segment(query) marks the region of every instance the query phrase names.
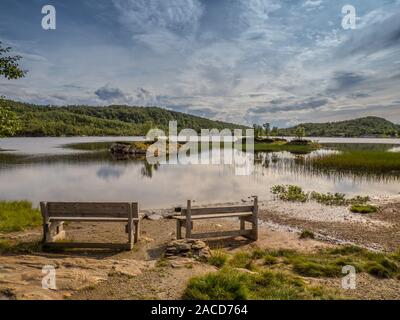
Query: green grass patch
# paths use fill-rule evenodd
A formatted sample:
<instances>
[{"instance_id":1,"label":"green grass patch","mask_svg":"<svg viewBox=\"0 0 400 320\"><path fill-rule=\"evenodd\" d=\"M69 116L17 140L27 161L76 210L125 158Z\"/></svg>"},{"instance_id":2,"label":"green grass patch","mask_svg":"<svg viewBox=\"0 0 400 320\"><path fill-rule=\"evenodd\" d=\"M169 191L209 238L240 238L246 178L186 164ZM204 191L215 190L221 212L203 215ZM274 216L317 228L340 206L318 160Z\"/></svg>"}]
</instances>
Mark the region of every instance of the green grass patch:
<instances>
[{"instance_id":1,"label":"green grass patch","mask_svg":"<svg viewBox=\"0 0 400 320\"><path fill-rule=\"evenodd\" d=\"M342 276L341 270L343 266L348 265L354 266L358 272L366 272L374 276L383 278L392 277L396 277L400 275L400 267L397 253L389 254L374 252L362 248L351 246L345 246L333 249L324 249L314 253L308 253L292 252L288 254L285 252L268 252L277 257L283 257L286 264L291 265L294 272L300 275L310 277L337 277Z\"/></svg>"},{"instance_id":2,"label":"green grass patch","mask_svg":"<svg viewBox=\"0 0 400 320\"><path fill-rule=\"evenodd\" d=\"M351 206L350 211L354 213L360 213L365 214L370 213L374 213L378 211L378 209L376 206L370 205L355 204Z\"/></svg>"},{"instance_id":3,"label":"green grass patch","mask_svg":"<svg viewBox=\"0 0 400 320\"><path fill-rule=\"evenodd\" d=\"M204 276L191 279L183 295L183 299L196 300L289 300L312 299L328 299L336 297L331 292L315 287L307 286L304 281L300 278L287 273L279 272L271 270L265 270L259 273L253 274L244 273L230 268L225 268L215 273L211 273Z\"/></svg>"},{"instance_id":4,"label":"green grass patch","mask_svg":"<svg viewBox=\"0 0 400 320\"><path fill-rule=\"evenodd\" d=\"M253 265L254 258L252 257L251 253L245 252L237 252L229 261L229 266L233 267L234 268L243 268L247 269L252 270L254 266Z\"/></svg>"},{"instance_id":5,"label":"green grass patch","mask_svg":"<svg viewBox=\"0 0 400 320\"><path fill-rule=\"evenodd\" d=\"M289 142L280 141L272 142L273 143L259 142L255 141L254 146L254 151L275 152L287 151L296 154L306 154L319 149L322 147L318 144L310 141L306 144L293 144Z\"/></svg>"},{"instance_id":6,"label":"green grass patch","mask_svg":"<svg viewBox=\"0 0 400 320\"><path fill-rule=\"evenodd\" d=\"M309 200L312 200L325 205L334 206L363 205L371 199L369 197L357 196L350 198L346 198L346 195L341 193L319 193L314 191L310 192L305 192L301 187L294 185L275 185L271 187L271 192L279 199L284 201L297 202L305 202Z\"/></svg>"},{"instance_id":7,"label":"green grass patch","mask_svg":"<svg viewBox=\"0 0 400 320\"><path fill-rule=\"evenodd\" d=\"M42 224L42 217L40 211L37 209L32 207L32 203L27 201L0 201L0 232L6 232L21 231L27 229L36 227Z\"/></svg>"},{"instance_id":8,"label":"green grass patch","mask_svg":"<svg viewBox=\"0 0 400 320\"><path fill-rule=\"evenodd\" d=\"M0 254L27 254L36 252L40 252L42 250L42 246L41 242L16 242L8 240L0 239Z\"/></svg>"},{"instance_id":9,"label":"green grass patch","mask_svg":"<svg viewBox=\"0 0 400 320\"><path fill-rule=\"evenodd\" d=\"M308 160L309 164L314 168L334 170L359 171L360 172L365 171L381 173L397 171L400 171L400 153L380 151L346 151L341 153L336 154L322 155L317 157L313 157Z\"/></svg>"}]
</instances>

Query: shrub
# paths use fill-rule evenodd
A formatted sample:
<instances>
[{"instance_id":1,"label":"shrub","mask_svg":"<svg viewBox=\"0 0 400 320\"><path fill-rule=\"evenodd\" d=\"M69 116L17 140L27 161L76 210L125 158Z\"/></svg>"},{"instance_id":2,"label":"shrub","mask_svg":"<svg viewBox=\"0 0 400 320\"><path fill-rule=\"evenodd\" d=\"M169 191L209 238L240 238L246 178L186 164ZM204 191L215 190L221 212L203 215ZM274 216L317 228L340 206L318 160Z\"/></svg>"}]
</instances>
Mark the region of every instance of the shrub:
<instances>
[{"instance_id":1,"label":"shrub","mask_svg":"<svg viewBox=\"0 0 400 320\"><path fill-rule=\"evenodd\" d=\"M361 214L373 213L377 212L378 208L372 205L371 205L353 204L350 209L351 212L356 213L363 213Z\"/></svg>"}]
</instances>

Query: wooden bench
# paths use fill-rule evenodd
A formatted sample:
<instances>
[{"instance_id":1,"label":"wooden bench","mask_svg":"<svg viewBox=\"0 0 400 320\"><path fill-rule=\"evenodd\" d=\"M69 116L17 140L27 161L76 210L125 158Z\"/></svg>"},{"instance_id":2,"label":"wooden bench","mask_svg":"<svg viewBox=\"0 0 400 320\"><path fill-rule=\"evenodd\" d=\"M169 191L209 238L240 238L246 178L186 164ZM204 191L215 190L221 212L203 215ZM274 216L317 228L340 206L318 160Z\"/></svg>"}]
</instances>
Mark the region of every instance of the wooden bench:
<instances>
[{"instance_id":1,"label":"wooden bench","mask_svg":"<svg viewBox=\"0 0 400 320\"><path fill-rule=\"evenodd\" d=\"M182 235L181 230L184 226L186 230L185 238L202 238L225 237L229 237L242 236L255 241L258 239L258 198L254 197L253 205L245 206L216 207L212 208L191 208L191 200L187 200L187 209L180 208L176 209L182 214L173 216L172 218L176 219L177 235L177 239L182 239ZM192 234L193 225L193 221L203 219L216 219L219 218L239 218L240 222L240 230L230 231L224 231ZM244 227L247 221L251 224L252 228L248 230Z\"/></svg>"},{"instance_id":2,"label":"wooden bench","mask_svg":"<svg viewBox=\"0 0 400 320\"><path fill-rule=\"evenodd\" d=\"M122 249L132 250L134 243L138 242L139 232L139 226L138 203L120 202L107 203L81 202L41 202L40 205L43 218L43 242L45 246L54 247L87 248L99 248ZM128 233L128 242L123 244L113 243L88 243L66 242L58 242L66 237L63 227L64 222L80 222L78 221L93 222L117 222L126 223L125 231Z\"/></svg>"}]
</instances>

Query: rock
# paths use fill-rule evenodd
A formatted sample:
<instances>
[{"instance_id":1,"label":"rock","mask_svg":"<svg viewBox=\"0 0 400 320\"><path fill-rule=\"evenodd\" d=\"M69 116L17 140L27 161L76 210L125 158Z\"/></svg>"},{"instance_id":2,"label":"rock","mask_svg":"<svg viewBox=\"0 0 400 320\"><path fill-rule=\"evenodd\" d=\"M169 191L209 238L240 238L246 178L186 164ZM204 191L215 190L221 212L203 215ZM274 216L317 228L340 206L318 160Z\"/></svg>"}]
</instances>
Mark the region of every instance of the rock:
<instances>
[{"instance_id":1,"label":"rock","mask_svg":"<svg viewBox=\"0 0 400 320\"><path fill-rule=\"evenodd\" d=\"M2 267L0 274L0 299L61 299L66 295L71 294L86 287L94 285L107 279L110 274L115 273L124 274L130 276L134 276L151 267L149 262L139 260L127 259L118 260L110 259L81 258L65 256L66 257L57 256L53 257L26 255L19 255L17 256L0 256L0 264ZM55 267L56 277L56 284L57 290L47 290L42 288L41 283L43 278L42 267L51 265Z\"/></svg>"},{"instance_id":2,"label":"rock","mask_svg":"<svg viewBox=\"0 0 400 320\"><path fill-rule=\"evenodd\" d=\"M211 256L210 250L206 243L202 241L193 239L182 239L180 240L175 240L170 242L167 247L165 251L165 257L171 258L176 257L191 257L195 259L202 258L207 258Z\"/></svg>"},{"instance_id":3,"label":"rock","mask_svg":"<svg viewBox=\"0 0 400 320\"><path fill-rule=\"evenodd\" d=\"M174 268L179 268L188 267L192 265L193 265L193 259L187 258L178 258L180 259L175 259L171 261L171 266Z\"/></svg>"},{"instance_id":4,"label":"rock","mask_svg":"<svg viewBox=\"0 0 400 320\"><path fill-rule=\"evenodd\" d=\"M153 221L157 221L163 219L163 216L162 216L158 214L152 214L146 217L146 218Z\"/></svg>"},{"instance_id":5,"label":"rock","mask_svg":"<svg viewBox=\"0 0 400 320\"><path fill-rule=\"evenodd\" d=\"M119 143L115 143L110 147L110 151L114 154L132 154L133 152L131 148L131 146L124 144Z\"/></svg>"},{"instance_id":6,"label":"rock","mask_svg":"<svg viewBox=\"0 0 400 320\"><path fill-rule=\"evenodd\" d=\"M201 249L205 248L207 246L205 242L199 240L197 241L196 242L192 244L192 249L200 250Z\"/></svg>"}]
</instances>

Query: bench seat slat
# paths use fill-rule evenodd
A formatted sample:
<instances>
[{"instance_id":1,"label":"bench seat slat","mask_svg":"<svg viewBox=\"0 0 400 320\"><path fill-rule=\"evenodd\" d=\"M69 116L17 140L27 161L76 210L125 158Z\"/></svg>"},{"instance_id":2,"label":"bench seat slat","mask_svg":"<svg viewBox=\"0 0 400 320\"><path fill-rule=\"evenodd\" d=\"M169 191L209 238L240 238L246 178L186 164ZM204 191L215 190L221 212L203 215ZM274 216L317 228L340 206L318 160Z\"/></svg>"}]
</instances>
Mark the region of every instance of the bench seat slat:
<instances>
[{"instance_id":1,"label":"bench seat slat","mask_svg":"<svg viewBox=\"0 0 400 320\"><path fill-rule=\"evenodd\" d=\"M211 214L197 215L191 216L191 220L208 219L224 218L237 217L245 217L252 216L252 213L246 212L240 212L238 213L225 213ZM180 215L178 216L173 216L174 219L185 220L186 220L186 216L184 215Z\"/></svg>"},{"instance_id":2,"label":"bench seat slat","mask_svg":"<svg viewBox=\"0 0 400 320\"><path fill-rule=\"evenodd\" d=\"M100 217L50 217L49 220L52 221L80 221L97 222L95 221L102 222L127 222L128 220L128 218L116 218L110 217L112 218ZM135 218L131 220L140 220L137 218Z\"/></svg>"},{"instance_id":3,"label":"bench seat slat","mask_svg":"<svg viewBox=\"0 0 400 320\"><path fill-rule=\"evenodd\" d=\"M129 244L109 243L88 243L68 242L48 242L44 244L45 247L64 248L91 248L110 249L130 249L130 248Z\"/></svg>"},{"instance_id":4,"label":"bench seat slat","mask_svg":"<svg viewBox=\"0 0 400 320\"><path fill-rule=\"evenodd\" d=\"M253 206L232 206L230 207L223 207L203 208L191 208L191 216L207 214L228 213L253 212ZM183 208L182 207L182 212L181 210L182 215L186 215L187 213L187 209Z\"/></svg>"},{"instance_id":5,"label":"bench seat slat","mask_svg":"<svg viewBox=\"0 0 400 320\"><path fill-rule=\"evenodd\" d=\"M251 235L252 231L250 230L239 230L235 231L219 231L215 232L195 233L191 234L191 238L195 239L208 238L230 237L243 236L247 236Z\"/></svg>"}]
</instances>

